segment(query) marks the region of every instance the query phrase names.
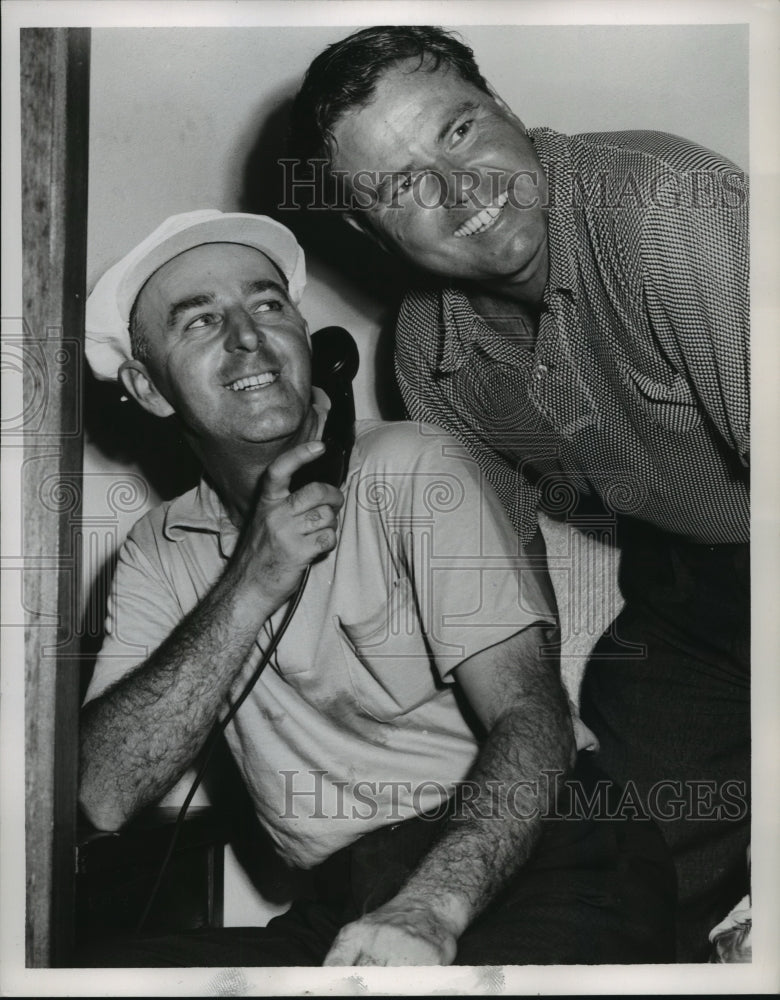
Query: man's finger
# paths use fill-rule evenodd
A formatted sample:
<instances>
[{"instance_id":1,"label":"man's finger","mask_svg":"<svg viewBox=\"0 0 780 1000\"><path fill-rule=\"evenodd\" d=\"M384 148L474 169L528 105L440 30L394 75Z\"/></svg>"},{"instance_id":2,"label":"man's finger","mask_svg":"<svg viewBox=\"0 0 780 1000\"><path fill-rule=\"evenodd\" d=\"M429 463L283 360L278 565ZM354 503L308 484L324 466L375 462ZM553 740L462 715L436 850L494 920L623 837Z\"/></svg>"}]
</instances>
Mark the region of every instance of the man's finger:
<instances>
[{"instance_id":1,"label":"man's finger","mask_svg":"<svg viewBox=\"0 0 780 1000\"><path fill-rule=\"evenodd\" d=\"M344 496L340 489L327 483L317 482L312 482L304 485L290 494L292 508L295 513L305 518L309 511L319 507L328 507L335 513L344 504Z\"/></svg>"},{"instance_id":2,"label":"man's finger","mask_svg":"<svg viewBox=\"0 0 780 1000\"><path fill-rule=\"evenodd\" d=\"M330 951L323 962L323 966L351 966L356 964L357 957L352 949L337 946Z\"/></svg>"},{"instance_id":3,"label":"man's finger","mask_svg":"<svg viewBox=\"0 0 780 1000\"><path fill-rule=\"evenodd\" d=\"M304 534L312 534L328 528L334 527L337 522L337 514L335 508L327 504L322 504L305 510L300 516L304 526L302 530Z\"/></svg>"},{"instance_id":4,"label":"man's finger","mask_svg":"<svg viewBox=\"0 0 780 1000\"><path fill-rule=\"evenodd\" d=\"M353 951L346 952L342 948L328 955L323 963L323 967L332 966L348 967L360 964L360 952L356 953Z\"/></svg>"},{"instance_id":5,"label":"man's finger","mask_svg":"<svg viewBox=\"0 0 780 1000\"><path fill-rule=\"evenodd\" d=\"M278 456L268 467L263 477L260 495L260 499L268 501L285 499L290 493L290 479L299 468L321 455L324 450L324 444L319 441L309 441L296 446Z\"/></svg>"},{"instance_id":6,"label":"man's finger","mask_svg":"<svg viewBox=\"0 0 780 1000\"><path fill-rule=\"evenodd\" d=\"M360 945L353 935L345 933L343 929L334 942L323 963L324 966L352 966L356 964L362 952Z\"/></svg>"}]
</instances>

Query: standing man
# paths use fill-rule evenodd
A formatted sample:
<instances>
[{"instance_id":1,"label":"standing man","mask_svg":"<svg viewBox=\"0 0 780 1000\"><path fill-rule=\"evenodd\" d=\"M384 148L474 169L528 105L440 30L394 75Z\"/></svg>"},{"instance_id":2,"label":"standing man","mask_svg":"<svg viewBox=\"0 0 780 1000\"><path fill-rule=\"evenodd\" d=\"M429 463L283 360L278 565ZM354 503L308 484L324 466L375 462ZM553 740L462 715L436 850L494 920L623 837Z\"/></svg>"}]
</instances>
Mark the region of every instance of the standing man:
<instances>
[{"instance_id":1,"label":"standing man","mask_svg":"<svg viewBox=\"0 0 780 1000\"><path fill-rule=\"evenodd\" d=\"M576 743L554 653L554 617L546 573L519 545L492 491L454 440L431 427L359 420L342 487L314 481L295 489L290 478L319 455L328 401L311 383L309 332L297 307L304 285L303 253L288 229L265 217L205 210L171 217L102 277L87 302L87 355L97 375L120 380L126 392L150 414L174 418L205 469L200 486L150 512L135 525L120 552L109 604L107 635L87 697L82 724L80 798L87 816L101 829L116 829L171 788L199 754L214 724L237 706L225 734L258 815L287 864L314 869L315 893L263 928L229 929L140 942L92 955L92 965L510 964L668 961L673 948L671 872L662 839L652 824L582 814L597 792L605 813L620 806ZM555 785L572 766L576 786Z\"/></svg>"},{"instance_id":2,"label":"standing man","mask_svg":"<svg viewBox=\"0 0 780 1000\"><path fill-rule=\"evenodd\" d=\"M528 130L484 80L469 48L438 28L423 27L367 28L326 49L310 66L293 111L294 152L302 161L325 159L350 224L420 269L426 277L406 297L397 322L397 375L409 414L455 433L479 462L524 542L537 531L537 510L561 481L613 519L622 554L621 585L627 606L594 651L584 677L582 718L600 740L600 762L612 776L637 788L644 807L659 819L677 860L680 900L678 959L692 961L707 957L709 931L747 891L749 751L749 444L747 191L741 171L722 157L683 139L651 131L565 136L546 128Z\"/></svg>"}]
</instances>

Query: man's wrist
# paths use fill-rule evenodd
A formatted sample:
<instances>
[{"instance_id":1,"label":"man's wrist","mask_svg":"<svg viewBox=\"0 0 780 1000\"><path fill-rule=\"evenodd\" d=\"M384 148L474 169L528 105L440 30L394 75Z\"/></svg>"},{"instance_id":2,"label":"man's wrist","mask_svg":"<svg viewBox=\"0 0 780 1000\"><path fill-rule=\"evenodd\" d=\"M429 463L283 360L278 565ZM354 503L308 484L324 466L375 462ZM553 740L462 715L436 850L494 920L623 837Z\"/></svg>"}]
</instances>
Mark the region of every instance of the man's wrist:
<instances>
[{"instance_id":1,"label":"man's wrist","mask_svg":"<svg viewBox=\"0 0 780 1000\"><path fill-rule=\"evenodd\" d=\"M236 563L231 563L211 593L217 602L225 602L225 606L236 619L240 626L247 626L256 631L260 629L262 625L284 602L277 597L268 593L260 580L245 572L241 566Z\"/></svg>"},{"instance_id":2,"label":"man's wrist","mask_svg":"<svg viewBox=\"0 0 780 1000\"><path fill-rule=\"evenodd\" d=\"M393 904L414 911L422 911L446 929L457 940L468 926L474 915L474 905L464 894L442 889L431 891L430 887L415 888L412 884L400 890L393 900Z\"/></svg>"}]
</instances>

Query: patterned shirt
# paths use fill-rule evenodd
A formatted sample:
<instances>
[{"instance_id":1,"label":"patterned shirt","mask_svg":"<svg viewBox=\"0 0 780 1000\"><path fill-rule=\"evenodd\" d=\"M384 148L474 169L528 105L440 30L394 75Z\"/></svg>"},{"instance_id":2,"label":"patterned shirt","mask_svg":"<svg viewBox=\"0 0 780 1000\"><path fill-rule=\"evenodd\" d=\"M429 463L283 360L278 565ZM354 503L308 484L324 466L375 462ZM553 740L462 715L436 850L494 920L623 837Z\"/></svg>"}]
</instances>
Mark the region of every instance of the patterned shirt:
<instances>
[{"instance_id":1,"label":"patterned shirt","mask_svg":"<svg viewBox=\"0 0 780 1000\"><path fill-rule=\"evenodd\" d=\"M518 316L515 334L500 333L475 312L463 289L428 284L406 294L397 322L396 363L400 387L411 417L441 426L459 437L480 463L524 542L534 535L538 505L563 512L574 507L577 496L596 494L607 511L635 517L669 531L706 544L745 542L749 536L749 414L747 189L744 174L726 159L684 139L656 132L624 132L567 136L542 127L529 132L549 182L548 237L550 269L537 330Z\"/></svg>"}]
</instances>

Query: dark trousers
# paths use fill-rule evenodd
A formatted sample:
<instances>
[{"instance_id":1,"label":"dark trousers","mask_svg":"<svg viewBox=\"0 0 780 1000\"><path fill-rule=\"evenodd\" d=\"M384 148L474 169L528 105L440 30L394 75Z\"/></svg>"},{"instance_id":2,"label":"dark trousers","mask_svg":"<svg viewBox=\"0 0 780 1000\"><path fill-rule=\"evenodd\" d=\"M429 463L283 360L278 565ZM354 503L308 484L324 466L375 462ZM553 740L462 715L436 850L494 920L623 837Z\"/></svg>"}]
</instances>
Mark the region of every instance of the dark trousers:
<instances>
[{"instance_id":1,"label":"dark trousers","mask_svg":"<svg viewBox=\"0 0 780 1000\"><path fill-rule=\"evenodd\" d=\"M592 765L591 755L581 753L571 779L561 787L555 818L545 819L543 833L529 861L462 935L455 963L471 965L637 963L674 961L675 879L669 853L655 824L634 818L614 818L619 809L620 790ZM80 956L79 965L96 967L229 966L314 966L322 963L340 927L392 898L439 834L445 820L420 817L370 833L334 855L315 870L313 895L295 902L289 911L271 920L266 928L230 928L98 944ZM582 802L596 803L598 787L607 794L593 808L583 810Z\"/></svg>"},{"instance_id":2,"label":"dark trousers","mask_svg":"<svg viewBox=\"0 0 780 1000\"><path fill-rule=\"evenodd\" d=\"M700 546L638 525L626 525L622 541L621 586L627 604L611 630L598 642L587 668L582 691L581 715L601 742L597 762L619 783L636 787L640 801L648 803L672 851L678 876L678 961L705 961L709 951L707 933L748 890L746 850L749 839L750 725L750 661L749 550L747 545Z\"/></svg>"}]
</instances>

